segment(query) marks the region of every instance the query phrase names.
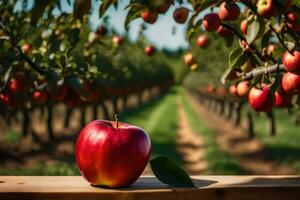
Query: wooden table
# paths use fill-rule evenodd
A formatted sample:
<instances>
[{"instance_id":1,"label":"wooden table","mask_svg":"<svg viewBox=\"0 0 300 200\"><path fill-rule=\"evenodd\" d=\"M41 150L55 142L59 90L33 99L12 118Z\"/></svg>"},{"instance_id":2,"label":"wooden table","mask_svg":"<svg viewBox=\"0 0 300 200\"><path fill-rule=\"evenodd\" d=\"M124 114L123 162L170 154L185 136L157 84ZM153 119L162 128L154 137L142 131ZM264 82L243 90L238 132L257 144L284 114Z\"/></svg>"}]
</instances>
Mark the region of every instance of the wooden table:
<instances>
[{"instance_id":1,"label":"wooden table","mask_svg":"<svg viewBox=\"0 0 300 200\"><path fill-rule=\"evenodd\" d=\"M147 200L181 200L185 199L190 200L263 200L285 200L289 199L300 200L300 176L192 176L193 180L197 188L172 188L160 182L155 178L151 176L143 176L135 183L129 187L114 189L93 187L89 184L80 176L0 176L0 200L21 199L58 200L62 199L67 200L79 199L100 200L124 199L128 200L132 199Z\"/></svg>"}]
</instances>

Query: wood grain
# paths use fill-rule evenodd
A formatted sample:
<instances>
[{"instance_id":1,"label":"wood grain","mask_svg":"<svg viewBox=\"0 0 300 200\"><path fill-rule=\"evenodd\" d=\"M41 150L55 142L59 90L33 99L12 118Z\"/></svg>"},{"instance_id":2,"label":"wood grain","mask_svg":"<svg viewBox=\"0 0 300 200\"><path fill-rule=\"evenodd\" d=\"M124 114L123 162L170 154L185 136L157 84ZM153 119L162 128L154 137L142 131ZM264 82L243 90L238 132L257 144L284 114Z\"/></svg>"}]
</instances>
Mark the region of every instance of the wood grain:
<instances>
[{"instance_id":1,"label":"wood grain","mask_svg":"<svg viewBox=\"0 0 300 200\"><path fill-rule=\"evenodd\" d=\"M63 200L87 199L91 200L96 199L100 199L111 200L115 199L128 200L135 199L146 200L150 199L163 200L168 200L187 199L192 200L196 199L211 200L266 200L271 199L273 200L300 199L300 176L192 176L193 180L197 188L172 188L160 182L155 178L151 176L143 176L135 183L129 187L125 188L119 188L115 189L96 187L92 186L79 176L0 176L0 200L21 199L35 199L56 200L65 199Z\"/></svg>"}]
</instances>

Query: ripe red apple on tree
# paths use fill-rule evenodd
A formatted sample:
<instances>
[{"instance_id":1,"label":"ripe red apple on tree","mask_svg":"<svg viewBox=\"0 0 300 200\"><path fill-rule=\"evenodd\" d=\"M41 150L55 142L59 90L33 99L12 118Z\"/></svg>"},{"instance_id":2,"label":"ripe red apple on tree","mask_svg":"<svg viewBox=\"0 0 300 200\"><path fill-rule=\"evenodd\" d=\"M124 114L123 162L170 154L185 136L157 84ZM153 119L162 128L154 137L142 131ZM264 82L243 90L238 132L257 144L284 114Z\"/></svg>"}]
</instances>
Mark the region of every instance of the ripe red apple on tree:
<instances>
[{"instance_id":1,"label":"ripe red apple on tree","mask_svg":"<svg viewBox=\"0 0 300 200\"><path fill-rule=\"evenodd\" d=\"M263 85L262 88L260 88L252 87L249 93L248 98L248 102L253 109L257 111L264 112L270 112L275 102L275 99L273 95L271 92L270 86L266 85Z\"/></svg>"},{"instance_id":2,"label":"ripe red apple on tree","mask_svg":"<svg viewBox=\"0 0 300 200\"><path fill-rule=\"evenodd\" d=\"M294 74L290 72L286 72L282 77L281 84L282 90L286 93L291 93L297 90L300 90L300 76L296 74Z\"/></svg>"},{"instance_id":3,"label":"ripe red apple on tree","mask_svg":"<svg viewBox=\"0 0 300 200\"><path fill-rule=\"evenodd\" d=\"M235 96L237 95L237 89L236 85L230 85L229 90L230 95Z\"/></svg>"},{"instance_id":4,"label":"ripe red apple on tree","mask_svg":"<svg viewBox=\"0 0 300 200\"><path fill-rule=\"evenodd\" d=\"M285 93L285 92L281 90L277 90L275 93L275 104L273 104L277 107L287 107L291 105L292 98L292 94Z\"/></svg>"},{"instance_id":5,"label":"ripe red apple on tree","mask_svg":"<svg viewBox=\"0 0 300 200\"><path fill-rule=\"evenodd\" d=\"M144 52L147 54L145 55L152 56L155 52L155 47L151 45L150 46L146 46L144 49Z\"/></svg>"},{"instance_id":6,"label":"ripe red apple on tree","mask_svg":"<svg viewBox=\"0 0 300 200\"><path fill-rule=\"evenodd\" d=\"M156 0L154 1L154 5L155 7L157 12L162 14L166 13L169 8L171 5L173 1L174 0Z\"/></svg>"},{"instance_id":7,"label":"ripe red apple on tree","mask_svg":"<svg viewBox=\"0 0 300 200\"><path fill-rule=\"evenodd\" d=\"M76 145L76 160L80 172L87 181L94 185L113 187L122 187L130 185L137 180L142 173L149 160L151 147L151 143L149 137L145 131L138 127L124 123L101 120L95 120L86 125L81 131L78 137Z\"/></svg>"},{"instance_id":8,"label":"ripe red apple on tree","mask_svg":"<svg viewBox=\"0 0 300 200\"><path fill-rule=\"evenodd\" d=\"M25 92L29 91L30 85L29 81L26 78L25 74L22 72L18 72L14 74L10 80L7 87L8 88L10 92L15 93L22 92L20 91Z\"/></svg>"},{"instance_id":9,"label":"ripe red apple on tree","mask_svg":"<svg viewBox=\"0 0 300 200\"><path fill-rule=\"evenodd\" d=\"M206 31L216 31L219 27L221 22L217 13L210 13L208 14L207 14L203 17L202 24Z\"/></svg>"},{"instance_id":10,"label":"ripe red apple on tree","mask_svg":"<svg viewBox=\"0 0 300 200\"><path fill-rule=\"evenodd\" d=\"M112 41L113 45L117 47L121 45L123 42L123 38L121 36L115 35L117 36L113 36Z\"/></svg>"},{"instance_id":11,"label":"ripe red apple on tree","mask_svg":"<svg viewBox=\"0 0 300 200\"><path fill-rule=\"evenodd\" d=\"M31 50L32 49L31 45L27 44L24 44L22 47L22 52L23 50L24 54L28 54Z\"/></svg>"},{"instance_id":12,"label":"ripe red apple on tree","mask_svg":"<svg viewBox=\"0 0 300 200\"><path fill-rule=\"evenodd\" d=\"M147 11L143 11L141 14L141 16L144 21L145 22L150 24L154 24L156 22L158 15L158 14L156 10L145 10Z\"/></svg>"},{"instance_id":13,"label":"ripe red apple on tree","mask_svg":"<svg viewBox=\"0 0 300 200\"><path fill-rule=\"evenodd\" d=\"M32 102L35 104L41 105L46 103L48 99L48 95L46 91L42 90L38 90L34 92L33 91L32 98Z\"/></svg>"},{"instance_id":14,"label":"ripe red apple on tree","mask_svg":"<svg viewBox=\"0 0 300 200\"><path fill-rule=\"evenodd\" d=\"M16 108L20 102L16 101L18 100L10 93L8 92L1 92L0 95L0 101L7 106L14 108Z\"/></svg>"},{"instance_id":15,"label":"ripe red apple on tree","mask_svg":"<svg viewBox=\"0 0 300 200\"><path fill-rule=\"evenodd\" d=\"M300 31L300 20L298 18L297 14L296 14L292 12L291 12L287 14L286 17L286 24L289 29L293 31Z\"/></svg>"},{"instance_id":16,"label":"ripe red apple on tree","mask_svg":"<svg viewBox=\"0 0 300 200\"><path fill-rule=\"evenodd\" d=\"M295 74L300 74L300 52L297 50L296 50L292 52L294 54L291 54L287 51L285 52L283 56L282 61L286 70L290 72L297 73Z\"/></svg>"},{"instance_id":17,"label":"ripe red apple on tree","mask_svg":"<svg viewBox=\"0 0 300 200\"><path fill-rule=\"evenodd\" d=\"M184 63L189 66L190 66L195 63L194 57L193 57L192 53L187 53L185 54L183 60L184 58Z\"/></svg>"},{"instance_id":18,"label":"ripe red apple on tree","mask_svg":"<svg viewBox=\"0 0 300 200\"><path fill-rule=\"evenodd\" d=\"M237 88L237 92L238 96L243 97L247 96L248 95L250 90L250 86L248 85L250 85L249 81L242 81L238 83Z\"/></svg>"},{"instance_id":19,"label":"ripe red apple on tree","mask_svg":"<svg viewBox=\"0 0 300 200\"><path fill-rule=\"evenodd\" d=\"M61 101L65 99L68 93L68 86L66 82L65 81L62 85L58 86L59 85L52 86L48 88L48 91L52 99L56 101Z\"/></svg>"},{"instance_id":20,"label":"ripe red apple on tree","mask_svg":"<svg viewBox=\"0 0 300 200\"><path fill-rule=\"evenodd\" d=\"M223 2L219 7L219 9L218 14L221 21L236 21L240 14L240 9L238 5L236 3L232 2Z\"/></svg>"},{"instance_id":21,"label":"ripe red apple on tree","mask_svg":"<svg viewBox=\"0 0 300 200\"><path fill-rule=\"evenodd\" d=\"M101 26L97 29L97 33L102 36L106 35L107 31L106 27L105 26Z\"/></svg>"},{"instance_id":22,"label":"ripe red apple on tree","mask_svg":"<svg viewBox=\"0 0 300 200\"><path fill-rule=\"evenodd\" d=\"M245 19L241 22L240 27L240 28L243 34L244 33L246 35L247 35L248 25L248 21L249 20Z\"/></svg>"},{"instance_id":23,"label":"ripe red apple on tree","mask_svg":"<svg viewBox=\"0 0 300 200\"><path fill-rule=\"evenodd\" d=\"M174 11L173 16L174 20L178 23L181 24L185 23L188 17L189 13L189 9L188 9L185 7L180 7L178 8Z\"/></svg>"},{"instance_id":24,"label":"ripe red apple on tree","mask_svg":"<svg viewBox=\"0 0 300 200\"><path fill-rule=\"evenodd\" d=\"M271 17L275 15L277 11L276 7L274 3L274 0L258 0L256 4L257 8L257 13L261 16L267 17Z\"/></svg>"},{"instance_id":25,"label":"ripe red apple on tree","mask_svg":"<svg viewBox=\"0 0 300 200\"><path fill-rule=\"evenodd\" d=\"M207 47L209 44L209 38L205 35L199 35L197 38L196 42L197 46L204 48L208 48Z\"/></svg>"}]
</instances>

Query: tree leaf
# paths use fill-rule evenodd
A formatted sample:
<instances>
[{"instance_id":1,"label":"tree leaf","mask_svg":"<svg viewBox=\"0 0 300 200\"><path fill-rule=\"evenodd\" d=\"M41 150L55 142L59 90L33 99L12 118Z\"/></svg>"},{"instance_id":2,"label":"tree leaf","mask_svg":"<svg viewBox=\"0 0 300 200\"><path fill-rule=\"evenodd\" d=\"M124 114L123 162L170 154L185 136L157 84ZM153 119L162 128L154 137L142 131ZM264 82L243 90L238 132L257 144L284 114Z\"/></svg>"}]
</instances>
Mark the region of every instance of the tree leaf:
<instances>
[{"instance_id":1,"label":"tree leaf","mask_svg":"<svg viewBox=\"0 0 300 200\"><path fill-rule=\"evenodd\" d=\"M74 14L75 18L82 19L83 15L87 14L90 11L91 7L91 0L77 0L75 1L74 10Z\"/></svg>"},{"instance_id":2,"label":"tree leaf","mask_svg":"<svg viewBox=\"0 0 300 200\"><path fill-rule=\"evenodd\" d=\"M238 48L234 50L230 53L229 58L229 68L232 69L239 68L241 65L245 63L248 57L247 54L245 54L241 48Z\"/></svg>"},{"instance_id":3,"label":"tree leaf","mask_svg":"<svg viewBox=\"0 0 300 200\"><path fill-rule=\"evenodd\" d=\"M51 0L36 0L33 7L32 11L31 22L32 25L35 25L40 17L42 16L47 6L50 4Z\"/></svg>"},{"instance_id":4,"label":"tree leaf","mask_svg":"<svg viewBox=\"0 0 300 200\"><path fill-rule=\"evenodd\" d=\"M265 25L264 21L261 17L257 17L257 18L249 22L248 27L246 38L248 44L250 44L256 40L258 38L264 33L264 29Z\"/></svg>"},{"instance_id":5,"label":"tree leaf","mask_svg":"<svg viewBox=\"0 0 300 200\"><path fill-rule=\"evenodd\" d=\"M186 172L179 166L173 161L169 158L164 156L158 156L150 160L150 164L153 172L158 179L162 182L171 186L178 187L195 187L195 186L190 178Z\"/></svg>"},{"instance_id":6,"label":"tree leaf","mask_svg":"<svg viewBox=\"0 0 300 200\"><path fill-rule=\"evenodd\" d=\"M116 3L116 0L102 0L102 4L100 5L99 12L99 17L102 17L104 15L106 11L110 6L111 5Z\"/></svg>"},{"instance_id":7,"label":"tree leaf","mask_svg":"<svg viewBox=\"0 0 300 200\"><path fill-rule=\"evenodd\" d=\"M131 10L129 10L127 15L126 18L124 25L125 26L125 30L128 31L129 27L129 23L134 20L140 17L140 14L143 9L143 7L134 6L129 9Z\"/></svg>"}]
</instances>

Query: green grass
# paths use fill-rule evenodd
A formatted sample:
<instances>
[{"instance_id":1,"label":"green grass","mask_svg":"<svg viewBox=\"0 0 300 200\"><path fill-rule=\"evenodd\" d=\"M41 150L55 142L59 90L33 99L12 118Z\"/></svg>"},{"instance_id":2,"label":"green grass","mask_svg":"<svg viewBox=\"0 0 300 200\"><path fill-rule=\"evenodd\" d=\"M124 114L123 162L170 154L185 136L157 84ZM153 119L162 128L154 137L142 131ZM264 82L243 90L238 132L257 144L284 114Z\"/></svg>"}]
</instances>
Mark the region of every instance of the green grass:
<instances>
[{"instance_id":1,"label":"green grass","mask_svg":"<svg viewBox=\"0 0 300 200\"><path fill-rule=\"evenodd\" d=\"M265 146L268 154L268 159L276 162L285 164L291 167L294 172L300 174L300 147L299 143L300 139L300 127L295 125L292 121L290 114L286 113L283 109L275 109L274 112L276 123L277 132L275 136L272 137L267 134L266 127L267 122L266 117L264 113L255 113L254 111L250 111L253 113L254 125L254 130L256 134L261 140ZM242 111L244 115L251 108L248 107Z\"/></svg>"},{"instance_id":2,"label":"green grass","mask_svg":"<svg viewBox=\"0 0 300 200\"><path fill-rule=\"evenodd\" d=\"M11 144L16 143L20 141L22 137L22 134L14 131L7 131L9 132L5 132L4 136L3 134L2 142L7 144Z\"/></svg>"},{"instance_id":3,"label":"green grass","mask_svg":"<svg viewBox=\"0 0 300 200\"><path fill-rule=\"evenodd\" d=\"M234 157L220 149L216 141L215 142L216 133L211 129L203 121L195 111L191 105L186 97L186 92L184 89L180 89L180 93L181 99L183 106L188 118L190 125L195 132L200 134L203 138L205 147L206 155L205 157L208 163L208 169L207 174L226 174L230 175L241 174L245 174L245 170L241 167L239 163Z\"/></svg>"},{"instance_id":4,"label":"green grass","mask_svg":"<svg viewBox=\"0 0 300 200\"><path fill-rule=\"evenodd\" d=\"M134 124L143 128L150 136L152 144L152 156L154 156L162 154L171 158L177 162L177 163L181 163L181 159L179 155L176 150L175 144L175 140L177 128L178 114L177 104L176 100L177 94L175 89L172 89L168 94L164 96L160 99L150 103L150 104L144 106L144 108L130 111L130 113L126 113L120 116L121 120L128 123Z\"/></svg>"}]
</instances>

